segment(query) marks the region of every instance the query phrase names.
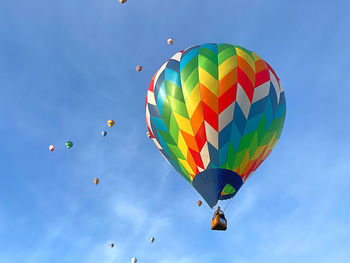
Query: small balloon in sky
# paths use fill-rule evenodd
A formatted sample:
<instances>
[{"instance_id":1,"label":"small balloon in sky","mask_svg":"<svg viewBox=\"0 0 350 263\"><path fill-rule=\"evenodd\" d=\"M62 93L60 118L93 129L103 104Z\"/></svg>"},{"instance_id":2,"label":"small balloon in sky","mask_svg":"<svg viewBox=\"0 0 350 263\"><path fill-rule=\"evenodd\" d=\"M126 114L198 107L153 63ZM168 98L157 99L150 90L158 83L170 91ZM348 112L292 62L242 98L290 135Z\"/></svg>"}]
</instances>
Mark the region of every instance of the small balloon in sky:
<instances>
[{"instance_id":1,"label":"small balloon in sky","mask_svg":"<svg viewBox=\"0 0 350 263\"><path fill-rule=\"evenodd\" d=\"M144 68L140 65L139 64L136 68L136 71L141 72L143 69Z\"/></svg>"},{"instance_id":2,"label":"small balloon in sky","mask_svg":"<svg viewBox=\"0 0 350 263\"><path fill-rule=\"evenodd\" d=\"M99 184L99 179L97 178L94 179L94 184L97 185Z\"/></svg>"},{"instance_id":3,"label":"small balloon in sky","mask_svg":"<svg viewBox=\"0 0 350 263\"><path fill-rule=\"evenodd\" d=\"M200 200L198 200L197 203L198 206L201 206L202 205L202 201Z\"/></svg>"},{"instance_id":4,"label":"small balloon in sky","mask_svg":"<svg viewBox=\"0 0 350 263\"><path fill-rule=\"evenodd\" d=\"M102 136L106 136L107 134L107 132L106 131L102 131L101 135L102 133Z\"/></svg>"},{"instance_id":5,"label":"small balloon in sky","mask_svg":"<svg viewBox=\"0 0 350 263\"><path fill-rule=\"evenodd\" d=\"M112 249L114 247L114 243L111 243L110 246Z\"/></svg>"},{"instance_id":6,"label":"small balloon in sky","mask_svg":"<svg viewBox=\"0 0 350 263\"><path fill-rule=\"evenodd\" d=\"M131 260L131 263L137 263L137 258L133 257Z\"/></svg>"},{"instance_id":7,"label":"small balloon in sky","mask_svg":"<svg viewBox=\"0 0 350 263\"><path fill-rule=\"evenodd\" d=\"M152 238L151 236L150 241L152 244L155 240L155 238L153 237Z\"/></svg>"},{"instance_id":8,"label":"small balloon in sky","mask_svg":"<svg viewBox=\"0 0 350 263\"><path fill-rule=\"evenodd\" d=\"M169 38L167 41L168 44L171 45L174 43L174 39L173 38Z\"/></svg>"},{"instance_id":9,"label":"small balloon in sky","mask_svg":"<svg viewBox=\"0 0 350 263\"><path fill-rule=\"evenodd\" d=\"M149 132L147 132L147 137L150 138L151 138L151 133Z\"/></svg>"},{"instance_id":10,"label":"small balloon in sky","mask_svg":"<svg viewBox=\"0 0 350 263\"><path fill-rule=\"evenodd\" d=\"M127 2L127 0L119 0L119 2L123 4Z\"/></svg>"},{"instance_id":11,"label":"small balloon in sky","mask_svg":"<svg viewBox=\"0 0 350 263\"><path fill-rule=\"evenodd\" d=\"M66 144L67 149L69 149L73 147L73 142L69 141L67 141Z\"/></svg>"},{"instance_id":12,"label":"small balloon in sky","mask_svg":"<svg viewBox=\"0 0 350 263\"><path fill-rule=\"evenodd\" d=\"M114 120L108 120L107 124L108 124L109 127L113 127L115 123Z\"/></svg>"},{"instance_id":13,"label":"small balloon in sky","mask_svg":"<svg viewBox=\"0 0 350 263\"><path fill-rule=\"evenodd\" d=\"M55 146L54 145L50 145L49 148L50 151L54 151L55 150Z\"/></svg>"}]
</instances>

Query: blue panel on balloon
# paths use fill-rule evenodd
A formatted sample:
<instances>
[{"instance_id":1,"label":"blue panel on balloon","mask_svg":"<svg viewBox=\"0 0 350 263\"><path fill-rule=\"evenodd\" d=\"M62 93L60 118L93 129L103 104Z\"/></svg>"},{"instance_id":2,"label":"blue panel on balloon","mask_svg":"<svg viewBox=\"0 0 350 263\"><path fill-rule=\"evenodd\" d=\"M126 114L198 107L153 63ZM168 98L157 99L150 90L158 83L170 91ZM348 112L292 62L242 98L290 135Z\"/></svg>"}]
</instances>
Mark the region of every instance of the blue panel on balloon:
<instances>
[{"instance_id":1,"label":"blue panel on balloon","mask_svg":"<svg viewBox=\"0 0 350 263\"><path fill-rule=\"evenodd\" d=\"M235 195L241 187L243 182L240 176L236 173L232 171L224 169L208 169L200 173L195 176L192 183L193 187L198 191L211 208L215 206L220 198L221 193L227 183L231 185L236 189ZM234 197L233 193L230 197Z\"/></svg>"}]
</instances>

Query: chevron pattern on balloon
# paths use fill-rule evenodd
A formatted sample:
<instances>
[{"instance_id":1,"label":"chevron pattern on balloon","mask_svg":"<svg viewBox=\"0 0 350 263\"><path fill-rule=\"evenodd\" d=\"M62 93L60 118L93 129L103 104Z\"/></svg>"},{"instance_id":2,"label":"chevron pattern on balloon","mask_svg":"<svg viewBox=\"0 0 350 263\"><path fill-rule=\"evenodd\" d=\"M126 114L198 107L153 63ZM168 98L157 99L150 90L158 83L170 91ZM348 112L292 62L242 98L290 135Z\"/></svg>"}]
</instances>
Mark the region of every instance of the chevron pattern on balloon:
<instances>
[{"instance_id":1,"label":"chevron pattern on balloon","mask_svg":"<svg viewBox=\"0 0 350 263\"><path fill-rule=\"evenodd\" d=\"M164 63L154 76L149 87L146 100L146 120L149 131L154 142L163 155L179 173L191 183L197 174L209 168L220 168L233 171L241 177L243 182L252 174L271 152L281 134L286 112L286 105L284 91L276 74L270 66L256 54L239 46L226 44L214 44L210 43L191 47L183 51L177 53L170 59ZM222 192L222 200L227 195L231 195L236 191L227 185Z\"/></svg>"}]
</instances>

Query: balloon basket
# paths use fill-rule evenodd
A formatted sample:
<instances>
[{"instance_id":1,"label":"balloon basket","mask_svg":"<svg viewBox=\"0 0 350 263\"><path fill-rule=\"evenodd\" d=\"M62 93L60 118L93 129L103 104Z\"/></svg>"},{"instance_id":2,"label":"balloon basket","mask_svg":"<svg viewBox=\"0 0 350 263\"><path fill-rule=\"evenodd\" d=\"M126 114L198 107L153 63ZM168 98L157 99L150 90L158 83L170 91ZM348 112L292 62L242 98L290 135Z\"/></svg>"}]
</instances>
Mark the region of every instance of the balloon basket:
<instances>
[{"instance_id":1,"label":"balloon basket","mask_svg":"<svg viewBox=\"0 0 350 263\"><path fill-rule=\"evenodd\" d=\"M224 231L227 229L227 221L223 213L222 214L218 213L217 212L214 216L214 217L211 222L211 230L215 230Z\"/></svg>"}]
</instances>

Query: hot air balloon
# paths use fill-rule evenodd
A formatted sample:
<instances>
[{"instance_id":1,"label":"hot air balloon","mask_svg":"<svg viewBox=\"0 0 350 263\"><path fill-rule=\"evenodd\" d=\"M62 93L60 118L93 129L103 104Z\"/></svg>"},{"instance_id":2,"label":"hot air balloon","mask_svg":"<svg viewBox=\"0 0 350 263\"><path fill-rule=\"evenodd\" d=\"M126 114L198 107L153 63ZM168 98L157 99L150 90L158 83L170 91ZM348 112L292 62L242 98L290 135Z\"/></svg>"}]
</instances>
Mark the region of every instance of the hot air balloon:
<instances>
[{"instance_id":1,"label":"hot air balloon","mask_svg":"<svg viewBox=\"0 0 350 263\"><path fill-rule=\"evenodd\" d=\"M108 120L107 123L110 128L114 126L115 124L114 120Z\"/></svg>"},{"instance_id":2,"label":"hot air balloon","mask_svg":"<svg viewBox=\"0 0 350 263\"><path fill-rule=\"evenodd\" d=\"M285 93L276 74L270 65L253 52L237 45L211 43L191 47L177 53L170 59L163 64L153 77L149 87L146 99L146 117L147 127L154 137L154 142L162 154L177 171L197 190L207 204L212 208L221 200L227 200L233 198L245 182L269 155L280 137L286 113L286 106Z\"/></svg>"},{"instance_id":3,"label":"hot air balloon","mask_svg":"<svg viewBox=\"0 0 350 263\"><path fill-rule=\"evenodd\" d=\"M107 134L106 130L105 132L104 130L101 134L103 135L101 136L106 136Z\"/></svg>"},{"instance_id":4,"label":"hot air balloon","mask_svg":"<svg viewBox=\"0 0 350 263\"><path fill-rule=\"evenodd\" d=\"M94 179L94 184L97 185L99 184L99 179L97 178Z\"/></svg>"},{"instance_id":5,"label":"hot air balloon","mask_svg":"<svg viewBox=\"0 0 350 263\"><path fill-rule=\"evenodd\" d=\"M144 68L140 65L139 64L136 68L136 71L141 72L143 69Z\"/></svg>"},{"instance_id":6,"label":"hot air balloon","mask_svg":"<svg viewBox=\"0 0 350 263\"><path fill-rule=\"evenodd\" d=\"M169 38L167 41L168 44L171 45L174 43L174 39L173 38Z\"/></svg>"},{"instance_id":7,"label":"hot air balloon","mask_svg":"<svg viewBox=\"0 0 350 263\"><path fill-rule=\"evenodd\" d=\"M202 205L202 201L200 200L198 200L197 203L198 206L201 206Z\"/></svg>"},{"instance_id":8,"label":"hot air balloon","mask_svg":"<svg viewBox=\"0 0 350 263\"><path fill-rule=\"evenodd\" d=\"M152 238L151 236L150 241L152 244L155 240L155 238L153 237Z\"/></svg>"},{"instance_id":9,"label":"hot air balloon","mask_svg":"<svg viewBox=\"0 0 350 263\"><path fill-rule=\"evenodd\" d=\"M50 145L49 148L50 151L54 151L55 150L55 146L54 145Z\"/></svg>"},{"instance_id":10,"label":"hot air balloon","mask_svg":"<svg viewBox=\"0 0 350 263\"><path fill-rule=\"evenodd\" d=\"M150 132L147 132L147 137L150 138L151 138L151 136Z\"/></svg>"},{"instance_id":11,"label":"hot air balloon","mask_svg":"<svg viewBox=\"0 0 350 263\"><path fill-rule=\"evenodd\" d=\"M127 2L127 0L119 0L119 2L123 4Z\"/></svg>"},{"instance_id":12,"label":"hot air balloon","mask_svg":"<svg viewBox=\"0 0 350 263\"><path fill-rule=\"evenodd\" d=\"M111 243L110 246L112 249L114 247L114 243Z\"/></svg>"},{"instance_id":13,"label":"hot air balloon","mask_svg":"<svg viewBox=\"0 0 350 263\"><path fill-rule=\"evenodd\" d=\"M67 149L69 149L73 147L73 143L71 141L67 141L66 144L65 144Z\"/></svg>"},{"instance_id":14,"label":"hot air balloon","mask_svg":"<svg viewBox=\"0 0 350 263\"><path fill-rule=\"evenodd\" d=\"M131 263L137 263L137 258L133 257L131 260Z\"/></svg>"}]
</instances>

